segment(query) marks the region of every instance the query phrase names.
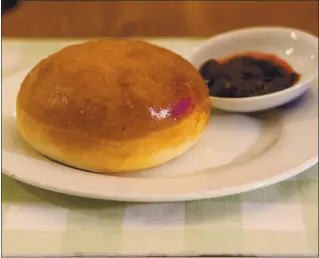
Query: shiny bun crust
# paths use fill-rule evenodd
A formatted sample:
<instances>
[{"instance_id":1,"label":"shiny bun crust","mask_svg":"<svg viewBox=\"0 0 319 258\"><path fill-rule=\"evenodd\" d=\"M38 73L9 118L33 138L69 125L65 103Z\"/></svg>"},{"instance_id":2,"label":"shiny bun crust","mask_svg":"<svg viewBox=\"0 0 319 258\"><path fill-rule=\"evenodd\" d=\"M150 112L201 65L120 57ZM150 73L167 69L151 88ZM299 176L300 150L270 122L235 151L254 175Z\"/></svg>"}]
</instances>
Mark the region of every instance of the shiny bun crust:
<instances>
[{"instance_id":1,"label":"shiny bun crust","mask_svg":"<svg viewBox=\"0 0 319 258\"><path fill-rule=\"evenodd\" d=\"M43 60L30 71L22 83L17 99L17 127L24 140L39 153L66 165L94 172L119 172L139 170L156 166L176 157L191 147L198 139L206 127L210 116L210 110L208 90L202 78L193 66L180 56L168 50L142 41L118 39L103 39L66 47Z\"/></svg>"}]
</instances>

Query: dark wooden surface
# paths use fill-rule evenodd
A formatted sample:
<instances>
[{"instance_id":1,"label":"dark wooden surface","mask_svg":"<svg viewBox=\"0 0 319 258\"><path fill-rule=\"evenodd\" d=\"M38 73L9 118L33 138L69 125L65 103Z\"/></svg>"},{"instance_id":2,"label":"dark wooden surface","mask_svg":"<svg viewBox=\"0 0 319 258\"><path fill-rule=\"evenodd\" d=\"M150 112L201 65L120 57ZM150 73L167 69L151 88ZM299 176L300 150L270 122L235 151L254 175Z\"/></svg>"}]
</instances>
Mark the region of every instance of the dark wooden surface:
<instances>
[{"instance_id":1,"label":"dark wooden surface","mask_svg":"<svg viewBox=\"0 0 319 258\"><path fill-rule=\"evenodd\" d=\"M3 20L2 32L3 36L18 37L86 37L119 36L208 36L225 31L247 26L270 25L289 26L299 28L318 35L318 1L304 1L251 1L247 2L235 1L161 1L62 1L22 1L18 8L4 15Z\"/></svg>"}]
</instances>

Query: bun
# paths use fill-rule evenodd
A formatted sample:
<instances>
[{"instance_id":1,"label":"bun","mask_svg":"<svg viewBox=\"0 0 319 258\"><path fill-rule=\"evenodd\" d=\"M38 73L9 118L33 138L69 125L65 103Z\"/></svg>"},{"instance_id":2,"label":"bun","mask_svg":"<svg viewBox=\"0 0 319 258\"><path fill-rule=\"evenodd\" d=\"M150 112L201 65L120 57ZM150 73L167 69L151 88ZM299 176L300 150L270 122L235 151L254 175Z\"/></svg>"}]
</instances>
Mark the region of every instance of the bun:
<instances>
[{"instance_id":1,"label":"bun","mask_svg":"<svg viewBox=\"0 0 319 258\"><path fill-rule=\"evenodd\" d=\"M24 140L38 152L58 162L74 167L95 172L120 172L144 169L160 165L176 157L191 147L204 131L210 116L210 108L208 90L201 76L193 66L181 57L170 51L143 41L114 39L103 39L69 46L44 59L31 70L22 83L17 99L17 127Z\"/></svg>"}]
</instances>

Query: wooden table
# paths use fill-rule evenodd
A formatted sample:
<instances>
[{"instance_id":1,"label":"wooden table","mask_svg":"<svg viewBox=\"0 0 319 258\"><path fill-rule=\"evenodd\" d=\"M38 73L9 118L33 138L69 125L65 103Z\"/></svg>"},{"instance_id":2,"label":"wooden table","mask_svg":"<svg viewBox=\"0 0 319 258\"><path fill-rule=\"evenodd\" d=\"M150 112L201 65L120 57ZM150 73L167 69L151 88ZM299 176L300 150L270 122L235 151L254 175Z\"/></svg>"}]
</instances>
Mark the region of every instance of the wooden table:
<instances>
[{"instance_id":1,"label":"wooden table","mask_svg":"<svg viewBox=\"0 0 319 258\"><path fill-rule=\"evenodd\" d=\"M229 30L247 26L270 25L289 26L299 28L318 35L318 1L223 1L152 1L54 1L21 1L19 7L3 16L3 23L2 32L5 37L88 37L115 36L168 36L205 37Z\"/></svg>"}]
</instances>

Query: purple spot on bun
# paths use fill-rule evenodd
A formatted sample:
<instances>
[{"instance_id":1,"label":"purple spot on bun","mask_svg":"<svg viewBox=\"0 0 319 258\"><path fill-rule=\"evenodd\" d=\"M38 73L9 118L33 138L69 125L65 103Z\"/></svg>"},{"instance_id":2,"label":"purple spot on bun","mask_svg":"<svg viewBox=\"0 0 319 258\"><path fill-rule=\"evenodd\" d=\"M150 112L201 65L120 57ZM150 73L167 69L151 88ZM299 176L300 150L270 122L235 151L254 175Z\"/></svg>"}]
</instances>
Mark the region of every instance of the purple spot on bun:
<instances>
[{"instance_id":1,"label":"purple spot on bun","mask_svg":"<svg viewBox=\"0 0 319 258\"><path fill-rule=\"evenodd\" d=\"M179 103L176 104L173 108L171 113L173 118L174 119L178 119L182 117L188 113L192 108L193 106L192 99L189 95L188 97L181 99Z\"/></svg>"}]
</instances>

